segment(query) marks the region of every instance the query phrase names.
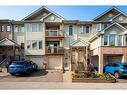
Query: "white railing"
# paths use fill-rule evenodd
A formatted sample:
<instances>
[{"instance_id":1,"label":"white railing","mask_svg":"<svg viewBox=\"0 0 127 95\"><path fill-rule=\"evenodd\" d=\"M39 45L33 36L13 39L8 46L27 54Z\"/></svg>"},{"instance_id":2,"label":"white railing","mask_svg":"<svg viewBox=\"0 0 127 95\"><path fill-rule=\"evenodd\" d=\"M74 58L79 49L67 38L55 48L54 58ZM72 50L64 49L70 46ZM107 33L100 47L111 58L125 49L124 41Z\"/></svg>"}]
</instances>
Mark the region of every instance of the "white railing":
<instances>
[{"instance_id":1,"label":"white railing","mask_svg":"<svg viewBox=\"0 0 127 95\"><path fill-rule=\"evenodd\" d=\"M55 46L53 47L46 47L46 48L45 51L46 49L46 54L64 54L64 48L62 47Z\"/></svg>"},{"instance_id":2,"label":"white railing","mask_svg":"<svg viewBox=\"0 0 127 95\"><path fill-rule=\"evenodd\" d=\"M46 36L64 36L63 33L63 31L59 30L46 30Z\"/></svg>"}]
</instances>

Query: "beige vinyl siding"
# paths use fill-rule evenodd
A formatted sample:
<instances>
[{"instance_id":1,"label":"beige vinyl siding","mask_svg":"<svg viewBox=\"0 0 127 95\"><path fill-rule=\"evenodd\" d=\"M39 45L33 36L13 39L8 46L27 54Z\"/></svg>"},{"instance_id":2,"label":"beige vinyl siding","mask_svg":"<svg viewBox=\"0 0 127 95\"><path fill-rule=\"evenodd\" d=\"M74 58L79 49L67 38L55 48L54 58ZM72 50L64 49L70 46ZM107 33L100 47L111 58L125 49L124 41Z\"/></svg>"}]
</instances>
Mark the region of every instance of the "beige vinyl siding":
<instances>
[{"instance_id":1,"label":"beige vinyl siding","mask_svg":"<svg viewBox=\"0 0 127 95\"><path fill-rule=\"evenodd\" d=\"M60 18L57 16L53 14L52 14L48 16L44 19L44 22L62 22L61 18ZM53 18L55 19L52 19Z\"/></svg>"}]
</instances>

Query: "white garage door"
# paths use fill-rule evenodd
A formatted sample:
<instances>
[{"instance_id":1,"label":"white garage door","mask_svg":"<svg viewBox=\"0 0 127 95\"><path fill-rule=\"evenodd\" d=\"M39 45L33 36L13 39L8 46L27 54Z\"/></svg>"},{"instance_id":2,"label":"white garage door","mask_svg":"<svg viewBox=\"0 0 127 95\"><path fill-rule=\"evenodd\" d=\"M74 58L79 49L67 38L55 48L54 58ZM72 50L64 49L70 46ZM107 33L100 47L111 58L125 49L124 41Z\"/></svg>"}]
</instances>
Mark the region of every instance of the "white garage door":
<instances>
[{"instance_id":1,"label":"white garage door","mask_svg":"<svg viewBox=\"0 0 127 95\"><path fill-rule=\"evenodd\" d=\"M31 60L37 64L39 69L42 69L43 65L43 57L41 56L28 56L30 57L26 57L30 60Z\"/></svg>"},{"instance_id":2,"label":"white garage door","mask_svg":"<svg viewBox=\"0 0 127 95\"><path fill-rule=\"evenodd\" d=\"M62 57L49 57L48 68L51 69L62 69Z\"/></svg>"}]
</instances>

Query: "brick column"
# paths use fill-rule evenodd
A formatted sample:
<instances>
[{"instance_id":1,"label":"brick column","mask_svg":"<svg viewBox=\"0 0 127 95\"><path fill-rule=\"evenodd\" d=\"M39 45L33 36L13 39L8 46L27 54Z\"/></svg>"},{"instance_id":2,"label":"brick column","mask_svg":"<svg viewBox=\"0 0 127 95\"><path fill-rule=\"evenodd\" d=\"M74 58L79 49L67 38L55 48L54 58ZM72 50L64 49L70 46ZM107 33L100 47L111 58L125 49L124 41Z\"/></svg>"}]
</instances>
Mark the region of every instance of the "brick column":
<instances>
[{"instance_id":1,"label":"brick column","mask_svg":"<svg viewBox=\"0 0 127 95\"><path fill-rule=\"evenodd\" d=\"M103 73L103 71L104 59L103 54L101 48L99 48L99 62L98 71L99 69L98 73L101 74Z\"/></svg>"}]
</instances>

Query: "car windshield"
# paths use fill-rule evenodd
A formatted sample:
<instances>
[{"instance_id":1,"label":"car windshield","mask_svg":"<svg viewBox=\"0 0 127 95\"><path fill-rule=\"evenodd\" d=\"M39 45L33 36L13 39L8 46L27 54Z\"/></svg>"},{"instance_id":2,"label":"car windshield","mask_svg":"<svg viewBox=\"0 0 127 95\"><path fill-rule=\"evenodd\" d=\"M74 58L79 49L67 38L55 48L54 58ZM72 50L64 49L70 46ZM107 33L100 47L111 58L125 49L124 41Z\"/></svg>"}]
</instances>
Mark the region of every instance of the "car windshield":
<instances>
[{"instance_id":1,"label":"car windshield","mask_svg":"<svg viewBox=\"0 0 127 95\"><path fill-rule=\"evenodd\" d=\"M12 65L21 65L25 62L12 62Z\"/></svg>"},{"instance_id":2,"label":"car windshield","mask_svg":"<svg viewBox=\"0 0 127 95\"><path fill-rule=\"evenodd\" d=\"M124 65L122 66L127 68L127 65Z\"/></svg>"}]
</instances>

